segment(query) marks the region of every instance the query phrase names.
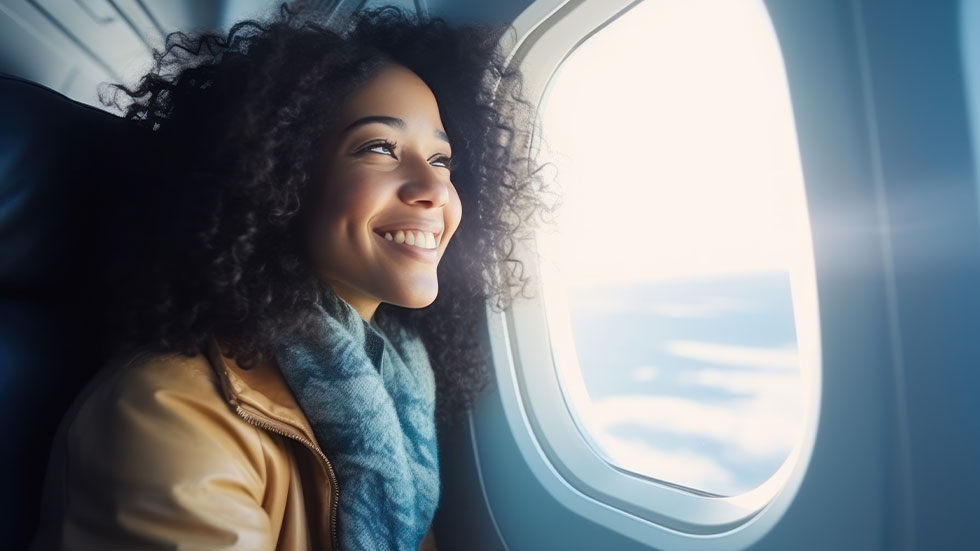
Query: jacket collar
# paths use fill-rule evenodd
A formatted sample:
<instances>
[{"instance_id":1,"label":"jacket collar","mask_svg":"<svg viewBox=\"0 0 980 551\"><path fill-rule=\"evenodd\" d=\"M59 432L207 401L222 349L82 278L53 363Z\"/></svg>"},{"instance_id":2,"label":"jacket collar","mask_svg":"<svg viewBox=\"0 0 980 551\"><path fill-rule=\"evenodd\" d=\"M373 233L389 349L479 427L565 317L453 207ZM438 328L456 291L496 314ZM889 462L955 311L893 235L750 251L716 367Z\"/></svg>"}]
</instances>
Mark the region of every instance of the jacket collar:
<instances>
[{"instance_id":1,"label":"jacket collar","mask_svg":"<svg viewBox=\"0 0 980 551\"><path fill-rule=\"evenodd\" d=\"M207 353L208 358L218 377L225 399L234 406L242 406L249 409L251 413L260 415L266 418L268 422L281 427L285 425L301 432L310 442L317 442L313 429L283 377L275 360L270 358L250 369L244 369L232 358L225 355L229 348L211 336Z\"/></svg>"}]
</instances>

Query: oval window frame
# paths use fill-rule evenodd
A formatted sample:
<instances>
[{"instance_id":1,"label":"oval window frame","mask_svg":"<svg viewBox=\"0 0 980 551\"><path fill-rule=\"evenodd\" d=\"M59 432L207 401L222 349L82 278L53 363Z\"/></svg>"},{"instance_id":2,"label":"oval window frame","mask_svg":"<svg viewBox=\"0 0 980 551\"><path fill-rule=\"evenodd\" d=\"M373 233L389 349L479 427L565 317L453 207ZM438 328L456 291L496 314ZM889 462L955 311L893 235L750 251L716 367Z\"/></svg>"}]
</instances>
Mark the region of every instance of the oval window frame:
<instances>
[{"instance_id":1,"label":"oval window frame","mask_svg":"<svg viewBox=\"0 0 980 551\"><path fill-rule=\"evenodd\" d=\"M801 436L781 467L763 485L737 496L718 496L623 470L602 459L589 444L566 401L563 393L584 391L583 382L567 381L567 374L561 375L551 345L553 332L544 305L545 290L541 286L542 268L534 240L518 242L513 255L524 262L525 273L535 285L534 298L517 300L503 313L487 307L488 326L493 367L508 424L529 467L540 482L555 498L583 517L591 518L628 537L673 549L683 549L702 544L709 537L715 550L739 550L759 540L778 521L796 495L811 459L816 437L822 388L819 322L815 268L803 284L794 288L794 309L798 326L802 320L811 329L797 337L803 386L806 392ZM572 1L537 0L514 23L516 34L505 35L500 42L511 64L516 64L524 75L524 94L539 108L560 66L582 43L643 0ZM534 148L532 143L518 146Z\"/></svg>"}]
</instances>

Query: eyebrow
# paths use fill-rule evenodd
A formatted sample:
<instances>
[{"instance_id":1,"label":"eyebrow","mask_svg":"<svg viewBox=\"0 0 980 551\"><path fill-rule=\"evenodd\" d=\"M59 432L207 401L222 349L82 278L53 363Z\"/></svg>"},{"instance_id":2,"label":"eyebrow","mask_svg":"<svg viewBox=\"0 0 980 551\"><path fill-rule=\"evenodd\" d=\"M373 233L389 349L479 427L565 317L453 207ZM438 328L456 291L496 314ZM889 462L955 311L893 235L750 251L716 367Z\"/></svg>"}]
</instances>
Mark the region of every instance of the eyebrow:
<instances>
[{"instance_id":1,"label":"eyebrow","mask_svg":"<svg viewBox=\"0 0 980 551\"><path fill-rule=\"evenodd\" d=\"M380 123L385 124L394 128L405 129L407 125L404 120L396 117L377 115L373 115L360 118L352 122L343 129L340 134L343 135L357 127L373 123ZM448 135L444 131L436 129L434 133L437 138L449 143Z\"/></svg>"}]
</instances>

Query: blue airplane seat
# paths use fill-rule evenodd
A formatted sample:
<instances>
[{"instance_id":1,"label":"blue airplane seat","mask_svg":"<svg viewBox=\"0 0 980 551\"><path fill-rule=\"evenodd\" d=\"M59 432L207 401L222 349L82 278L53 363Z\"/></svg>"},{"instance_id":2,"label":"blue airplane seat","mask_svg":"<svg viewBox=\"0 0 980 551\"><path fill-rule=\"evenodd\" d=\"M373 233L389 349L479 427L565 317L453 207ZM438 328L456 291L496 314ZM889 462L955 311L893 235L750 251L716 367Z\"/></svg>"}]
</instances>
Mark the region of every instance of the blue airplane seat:
<instances>
[{"instance_id":1,"label":"blue airplane seat","mask_svg":"<svg viewBox=\"0 0 980 551\"><path fill-rule=\"evenodd\" d=\"M42 486L51 443L61 419L74 397L109 355L104 340L104 298L110 287L101 274L111 253L111 234L127 230L116 225L126 188L134 182L128 173L141 151L142 130L123 118L69 99L47 87L0 72L0 409L5 429L0 459L3 479L3 522L7 524L5 549L23 549L37 528Z\"/></svg>"}]
</instances>

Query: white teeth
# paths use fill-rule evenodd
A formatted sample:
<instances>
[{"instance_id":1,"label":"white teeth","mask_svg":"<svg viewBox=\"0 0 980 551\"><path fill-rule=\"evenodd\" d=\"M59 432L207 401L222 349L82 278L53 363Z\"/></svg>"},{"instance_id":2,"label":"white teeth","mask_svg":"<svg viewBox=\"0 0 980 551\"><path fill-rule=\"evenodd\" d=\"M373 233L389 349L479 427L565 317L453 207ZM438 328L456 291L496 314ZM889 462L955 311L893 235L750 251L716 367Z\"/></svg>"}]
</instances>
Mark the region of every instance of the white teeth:
<instances>
[{"instance_id":1,"label":"white teeth","mask_svg":"<svg viewBox=\"0 0 980 551\"><path fill-rule=\"evenodd\" d=\"M434 249L438 247L438 243L433 232L426 232L410 230L409 231L397 230L393 236L391 232L385 232L384 236L387 240L414 246L426 249Z\"/></svg>"}]
</instances>

